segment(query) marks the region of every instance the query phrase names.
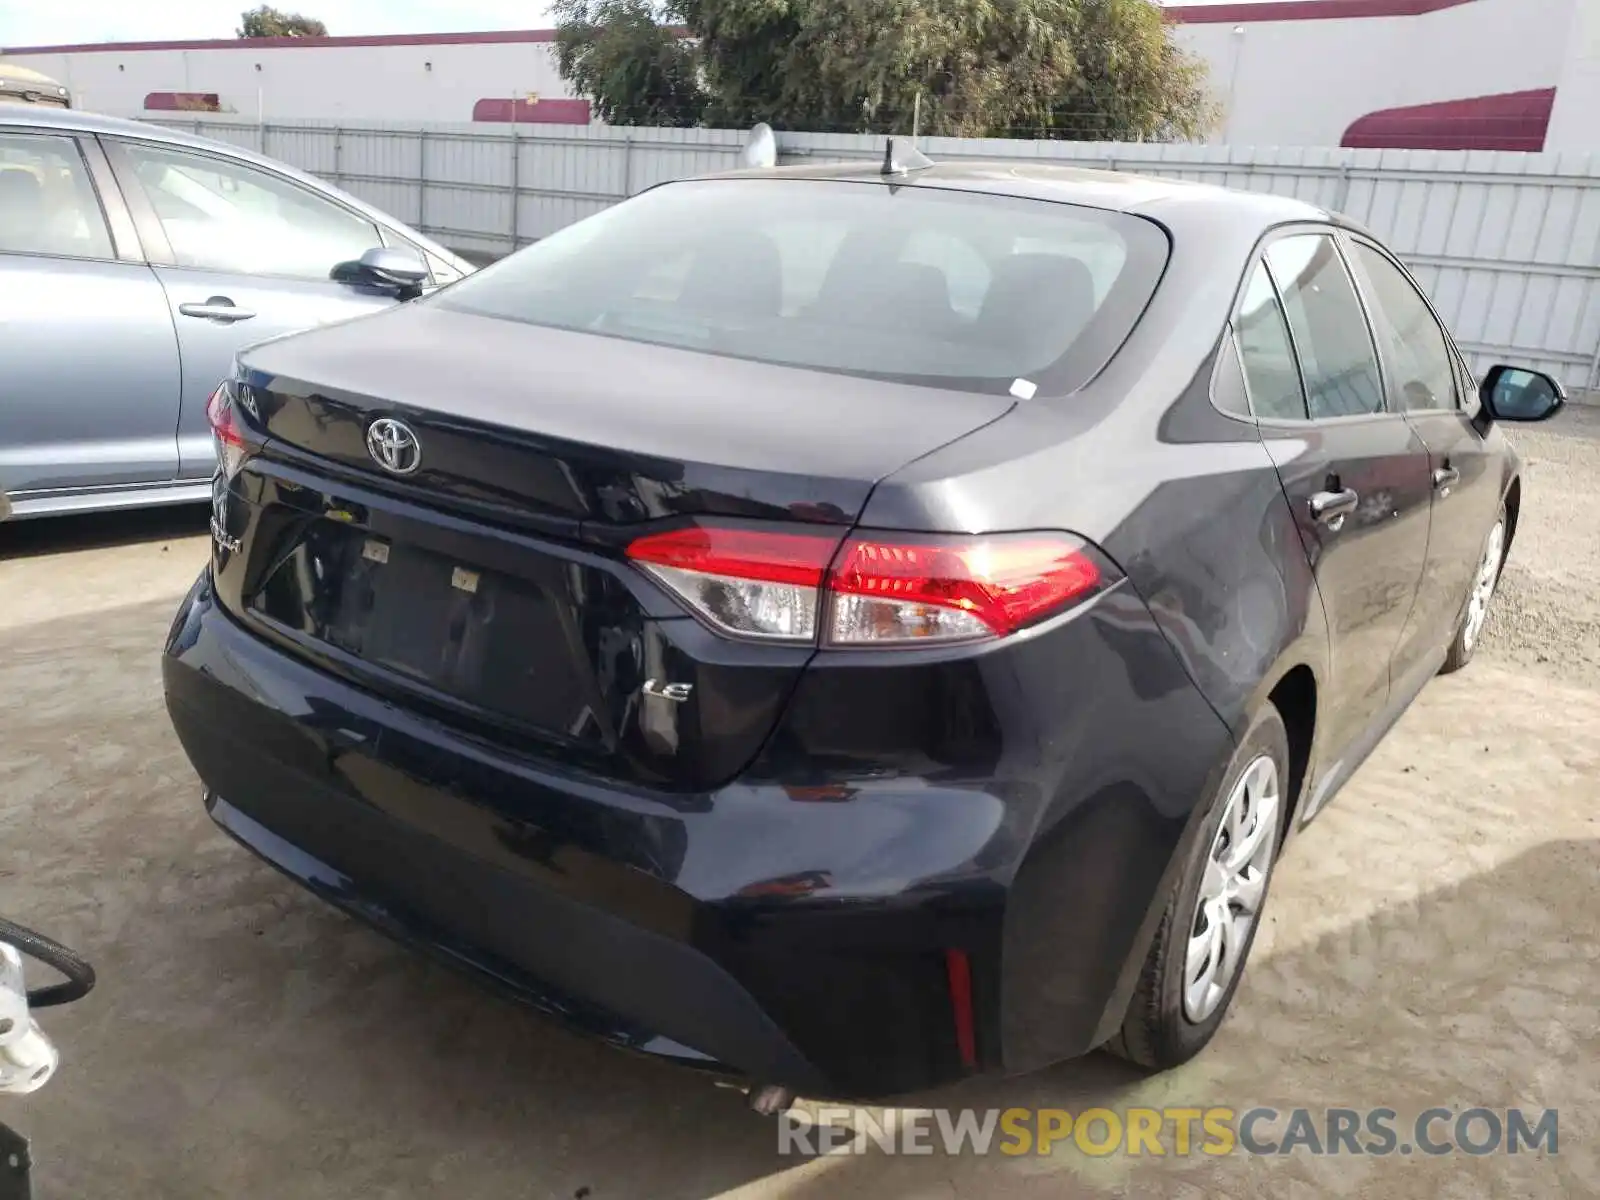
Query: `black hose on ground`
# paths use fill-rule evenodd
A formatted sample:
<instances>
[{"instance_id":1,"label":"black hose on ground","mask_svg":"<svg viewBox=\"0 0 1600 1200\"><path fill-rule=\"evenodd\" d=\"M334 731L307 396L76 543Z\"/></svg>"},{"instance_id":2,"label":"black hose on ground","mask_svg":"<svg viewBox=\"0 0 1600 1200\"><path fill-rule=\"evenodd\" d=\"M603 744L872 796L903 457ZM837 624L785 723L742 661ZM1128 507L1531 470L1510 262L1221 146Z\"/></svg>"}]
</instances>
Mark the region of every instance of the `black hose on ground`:
<instances>
[{"instance_id":1,"label":"black hose on ground","mask_svg":"<svg viewBox=\"0 0 1600 1200\"><path fill-rule=\"evenodd\" d=\"M86 996L92 989L96 980L95 970L85 959L66 947L25 927L0 918L0 941L12 944L22 953L54 969L66 977L65 981L29 991L27 997L29 1008L44 1008L72 1003Z\"/></svg>"}]
</instances>

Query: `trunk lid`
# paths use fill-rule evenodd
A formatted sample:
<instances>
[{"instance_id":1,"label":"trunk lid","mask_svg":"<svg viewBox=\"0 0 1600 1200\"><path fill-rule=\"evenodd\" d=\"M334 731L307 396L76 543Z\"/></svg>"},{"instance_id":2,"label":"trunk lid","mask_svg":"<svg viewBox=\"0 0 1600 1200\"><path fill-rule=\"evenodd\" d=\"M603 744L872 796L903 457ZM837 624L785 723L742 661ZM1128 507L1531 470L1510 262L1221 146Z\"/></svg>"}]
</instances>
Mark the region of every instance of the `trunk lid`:
<instances>
[{"instance_id":1,"label":"trunk lid","mask_svg":"<svg viewBox=\"0 0 1600 1200\"><path fill-rule=\"evenodd\" d=\"M850 523L878 479L1005 413L1013 399L903 385L753 362L452 312L423 303L264 344L242 358L257 392L259 424L281 451L303 451L328 466L439 502L486 506L519 523L529 518L612 526L693 513ZM373 419L388 416L405 420L423 445L422 465L411 477L388 477L368 452L365 432Z\"/></svg>"},{"instance_id":2,"label":"trunk lid","mask_svg":"<svg viewBox=\"0 0 1600 1200\"><path fill-rule=\"evenodd\" d=\"M449 312L424 303L266 343L242 354L237 406L252 453L218 495L217 594L230 609L280 645L362 685L528 751L621 781L684 790L712 788L735 776L759 751L812 652L808 647L738 642L714 634L622 555L633 536L688 518L800 522L849 530L879 478L1003 415L1014 401L767 365ZM374 421L399 420L421 455L403 474L382 466L367 444Z\"/></svg>"}]
</instances>

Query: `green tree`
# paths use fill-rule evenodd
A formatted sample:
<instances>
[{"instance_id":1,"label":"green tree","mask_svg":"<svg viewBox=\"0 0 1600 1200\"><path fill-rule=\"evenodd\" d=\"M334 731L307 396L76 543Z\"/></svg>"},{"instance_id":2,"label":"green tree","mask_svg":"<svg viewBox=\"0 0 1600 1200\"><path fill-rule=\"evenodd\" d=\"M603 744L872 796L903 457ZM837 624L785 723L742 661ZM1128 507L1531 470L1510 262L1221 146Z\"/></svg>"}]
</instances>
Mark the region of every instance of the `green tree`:
<instances>
[{"instance_id":1,"label":"green tree","mask_svg":"<svg viewBox=\"0 0 1600 1200\"><path fill-rule=\"evenodd\" d=\"M909 131L919 111L921 131L937 134L1131 140L1198 136L1216 119L1201 63L1178 48L1155 0L674 0L653 6L644 0L562 0L562 33L586 48L614 36L618 50L604 59L606 70L581 74L563 55L563 75L617 113L638 112L654 88L643 68L626 68L621 48L625 41L654 50L675 36L670 24L680 24L691 40L674 39L677 70L705 93L702 117L709 124L742 127L763 120L781 128L850 131Z\"/></svg>"},{"instance_id":2,"label":"green tree","mask_svg":"<svg viewBox=\"0 0 1600 1200\"><path fill-rule=\"evenodd\" d=\"M684 39L682 31L665 23L672 13L645 0L557 0L553 8L558 21L555 45L560 73L583 94L590 97L598 117L613 125L694 127L702 122L708 99L699 82L698 58L694 44Z\"/></svg>"},{"instance_id":3,"label":"green tree","mask_svg":"<svg viewBox=\"0 0 1600 1200\"><path fill-rule=\"evenodd\" d=\"M1176 45L1164 20L1153 19L1149 0L1078 0L1078 24L1074 34L1075 72L1067 94L1050 107L1049 122L1064 137L1106 140L1184 140L1202 137L1212 129L1220 112L1209 91L1205 64Z\"/></svg>"},{"instance_id":4,"label":"green tree","mask_svg":"<svg viewBox=\"0 0 1600 1200\"><path fill-rule=\"evenodd\" d=\"M296 13L287 13L264 4L256 8L241 13L241 26L237 31L237 36L242 39L285 37L327 37L327 28L322 21Z\"/></svg>"}]
</instances>

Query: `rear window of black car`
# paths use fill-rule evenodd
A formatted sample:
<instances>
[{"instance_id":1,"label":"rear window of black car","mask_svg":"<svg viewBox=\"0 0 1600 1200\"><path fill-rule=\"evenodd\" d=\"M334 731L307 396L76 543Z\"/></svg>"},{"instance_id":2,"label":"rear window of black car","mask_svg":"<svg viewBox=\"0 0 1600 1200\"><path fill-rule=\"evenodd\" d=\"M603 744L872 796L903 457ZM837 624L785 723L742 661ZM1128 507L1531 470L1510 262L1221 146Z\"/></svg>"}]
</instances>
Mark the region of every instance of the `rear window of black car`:
<instances>
[{"instance_id":1,"label":"rear window of black car","mask_svg":"<svg viewBox=\"0 0 1600 1200\"><path fill-rule=\"evenodd\" d=\"M1125 340L1159 283L1169 250L1164 230L1138 217L1068 204L918 186L791 179L732 179L670 184L603 211L455 284L431 302L459 311L783 365L1027 397L1072 391L1093 376Z\"/></svg>"}]
</instances>

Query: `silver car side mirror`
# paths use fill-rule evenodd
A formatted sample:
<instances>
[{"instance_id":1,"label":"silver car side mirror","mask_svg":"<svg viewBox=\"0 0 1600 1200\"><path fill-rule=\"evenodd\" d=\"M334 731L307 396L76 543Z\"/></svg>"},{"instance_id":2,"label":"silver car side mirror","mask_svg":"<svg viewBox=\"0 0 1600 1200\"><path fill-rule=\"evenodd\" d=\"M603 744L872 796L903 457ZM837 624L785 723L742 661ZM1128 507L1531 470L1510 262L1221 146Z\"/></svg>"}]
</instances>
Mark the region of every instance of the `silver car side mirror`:
<instances>
[{"instance_id":1,"label":"silver car side mirror","mask_svg":"<svg viewBox=\"0 0 1600 1200\"><path fill-rule=\"evenodd\" d=\"M407 247L379 246L365 251L358 260L342 263L334 268L331 277L338 282L395 290L402 301L419 295L430 279L429 269L420 255Z\"/></svg>"}]
</instances>

